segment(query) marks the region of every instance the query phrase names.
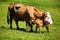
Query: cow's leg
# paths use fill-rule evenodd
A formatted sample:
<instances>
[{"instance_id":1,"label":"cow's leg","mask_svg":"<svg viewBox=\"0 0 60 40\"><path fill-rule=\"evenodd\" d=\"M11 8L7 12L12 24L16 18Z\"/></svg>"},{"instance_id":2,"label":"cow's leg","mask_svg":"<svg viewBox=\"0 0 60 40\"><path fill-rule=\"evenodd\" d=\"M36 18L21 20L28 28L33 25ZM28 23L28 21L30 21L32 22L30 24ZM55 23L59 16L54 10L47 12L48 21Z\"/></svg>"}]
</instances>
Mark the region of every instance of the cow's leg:
<instances>
[{"instance_id":1,"label":"cow's leg","mask_svg":"<svg viewBox=\"0 0 60 40\"><path fill-rule=\"evenodd\" d=\"M33 25L31 24L29 23L31 22L26 22L26 27L27 25L26 29L29 30L31 31L29 32L34 31L32 29Z\"/></svg>"},{"instance_id":2,"label":"cow's leg","mask_svg":"<svg viewBox=\"0 0 60 40\"><path fill-rule=\"evenodd\" d=\"M30 21L29 23L30 28L30 32L33 32L33 25Z\"/></svg>"},{"instance_id":3,"label":"cow's leg","mask_svg":"<svg viewBox=\"0 0 60 40\"><path fill-rule=\"evenodd\" d=\"M15 21L17 28L18 29L19 29L18 22L19 21Z\"/></svg>"},{"instance_id":4,"label":"cow's leg","mask_svg":"<svg viewBox=\"0 0 60 40\"><path fill-rule=\"evenodd\" d=\"M10 29L12 29L12 18L10 18Z\"/></svg>"},{"instance_id":5,"label":"cow's leg","mask_svg":"<svg viewBox=\"0 0 60 40\"><path fill-rule=\"evenodd\" d=\"M41 25L39 28L39 32L41 35Z\"/></svg>"},{"instance_id":6,"label":"cow's leg","mask_svg":"<svg viewBox=\"0 0 60 40\"><path fill-rule=\"evenodd\" d=\"M33 32L33 25L31 23L30 28L31 26L30 32Z\"/></svg>"},{"instance_id":7,"label":"cow's leg","mask_svg":"<svg viewBox=\"0 0 60 40\"><path fill-rule=\"evenodd\" d=\"M36 24L36 28L35 32L37 32L37 30L38 26Z\"/></svg>"},{"instance_id":8,"label":"cow's leg","mask_svg":"<svg viewBox=\"0 0 60 40\"><path fill-rule=\"evenodd\" d=\"M39 28L39 32L41 35L41 30L42 26L41 25L37 25L38 30Z\"/></svg>"},{"instance_id":9,"label":"cow's leg","mask_svg":"<svg viewBox=\"0 0 60 40\"><path fill-rule=\"evenodd\" d=\"M50 31L49 25L46 25L46 28L49 33Z\"/></svg>"},{"instance_id":10,"label":"cow's leg","mask_svg":"<svg viewBox=\"0 0 60 40\"><path fill-rule=\"evenodd\" d=\"M26 20L26 31L30 31L28 29L28 22Z\"/></svg>"},{"instance_id":11,"label":"cow's leg","mask_svg":"<svg viewBox=\"0 0 60 40\"><path fill-rule=\"evenodd\" d=\"M37 31L37 26L36 28L36 33Z\"/></svg>"},{"instance_id":12,"label":"cow's leg","mask_svg":"<svg viewBox=\"0 0 60 40\"><path fill-rule=\"evenodd\" d=\"M47 22L45 26L48 32L50 32L50 24Z\"/></svg>"}]
</instances>

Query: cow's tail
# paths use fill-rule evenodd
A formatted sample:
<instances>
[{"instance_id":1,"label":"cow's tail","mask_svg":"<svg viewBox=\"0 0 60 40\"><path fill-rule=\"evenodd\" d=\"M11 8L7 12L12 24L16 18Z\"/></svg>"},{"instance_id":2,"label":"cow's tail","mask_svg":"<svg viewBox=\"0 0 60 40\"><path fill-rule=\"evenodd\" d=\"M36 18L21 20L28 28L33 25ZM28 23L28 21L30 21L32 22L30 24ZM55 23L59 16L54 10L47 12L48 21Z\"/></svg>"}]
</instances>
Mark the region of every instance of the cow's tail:
<instances>
[{"instance_id":1,"label":"cow's tail","mask_svg":"<svg viewBox=\"0 0 60 40\"><path fill-rule=\"evenodd\" d=\"M7 22L9 25L10 19L10 10L8 6L7 18Z\"/></svg>"}]
</instances>

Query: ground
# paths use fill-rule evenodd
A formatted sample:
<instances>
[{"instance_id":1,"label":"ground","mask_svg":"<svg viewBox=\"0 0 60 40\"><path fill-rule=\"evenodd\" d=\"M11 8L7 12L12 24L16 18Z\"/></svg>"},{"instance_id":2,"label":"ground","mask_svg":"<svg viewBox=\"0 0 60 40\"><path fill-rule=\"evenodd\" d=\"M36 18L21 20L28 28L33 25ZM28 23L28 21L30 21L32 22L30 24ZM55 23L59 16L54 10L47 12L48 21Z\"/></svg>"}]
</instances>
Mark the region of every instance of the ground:
<instances>
[{"instance_id":1,"label":"ground","mask_svg":"<svg viewBox=\"0 0 60 40\"><path fill-rule=\"evenodd\" d=\"M0 40L60 40L60 35L59 37L60 33L60 26L59 28L60 24L60 0L0 0ZM13 29L11 29L9 28L9 24L7 24L7 17L6 19L7 13L7 9L10 3L13 3L11 2L18 3L16 4L21 3L27 5L33 6L39 9L40 10L44 11L45 12L49 11L52 17L53 21L53 23L50 27L50 32L48 33L45 27L40 30L44 32L40 34L39 33L31 32L26 32L25 28L26 30L26 27L25 22L21 22L20 20L19 24L19 28L21 29L17 30L16 31L16 26L14 20L13 21ZM35 31L35 26L34 24L33 30Z\"/></svg>"}]
</instances>

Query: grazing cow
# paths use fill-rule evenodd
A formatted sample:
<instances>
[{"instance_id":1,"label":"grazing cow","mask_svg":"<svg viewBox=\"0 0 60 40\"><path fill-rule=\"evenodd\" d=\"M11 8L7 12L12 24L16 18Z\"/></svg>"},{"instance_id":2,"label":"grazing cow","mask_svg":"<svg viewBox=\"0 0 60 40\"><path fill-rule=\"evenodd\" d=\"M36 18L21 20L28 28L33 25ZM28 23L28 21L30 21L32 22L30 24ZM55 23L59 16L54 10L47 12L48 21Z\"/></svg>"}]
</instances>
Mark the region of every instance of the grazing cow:
<instances>
[{"instance_id":1,"label":"grazing cow","mask_svg":"<svg viewBox=\"0 0 60 40\"><path fill-rule=\"evenodd\" d=\"M34 7L21 4L17 4L11 3L8 8L7 21L9 25L10 22L10 27L12 30L12 20L13 18L17 26L17 29L19 29L18 25L18 21L25 21L26 22L26 26L30 26L30 28L31 26L30 31L33 31L32 28L32 27L35 23L37 27L37 25L39 26L44 25L45 21L44 23L45 16L44 18L45 14L45 13L40 11L36 8ZM46 28L49 30L47 27ZM41 19L42 19L42 20L41 21ZM35 21L35 22L34 23L34 21ZM42 23L42 24L41 25L41 23ZM39 24L40 25L38 25L38 24Z\"/></svg>"}]
</instances>

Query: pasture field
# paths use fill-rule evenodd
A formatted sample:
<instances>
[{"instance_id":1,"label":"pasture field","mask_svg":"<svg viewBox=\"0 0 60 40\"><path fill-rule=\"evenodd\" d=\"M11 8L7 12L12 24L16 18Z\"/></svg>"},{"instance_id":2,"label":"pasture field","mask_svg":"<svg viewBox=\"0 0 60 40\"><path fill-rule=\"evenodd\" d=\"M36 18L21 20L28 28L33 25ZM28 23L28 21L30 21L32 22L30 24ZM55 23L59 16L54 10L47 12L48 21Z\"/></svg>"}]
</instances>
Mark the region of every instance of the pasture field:
<instances>
[{"instance_id":1,"label":"pasture field","mask_svg":"<svg viewBox=\"0 0 60 40\"><path fill-rule=\"evenodd\" d=\"M0 40L60 40L60 0L0 0ZM8 24L7 23L7 18L6 20L7 13L7 9L10 3L13 3L11 2L18 3L16 4L20 3L28 5L33 6L39 9L40 10L45 11L43 12L49 11L52 17L54 23L50 26L50 32L49 33L47 32L45 27L40 30L44 32L40 34L39 33L31 32L26 32L25 28L26 30L26 27L25 22L21 22L20 20L19 24L19 28L21 29L17 30L16 31L16 26L14 20L13 23L13 29L10 29ZM35 31L35 26L34 24L33 30Z\"/></svg>"}]
</instances>

